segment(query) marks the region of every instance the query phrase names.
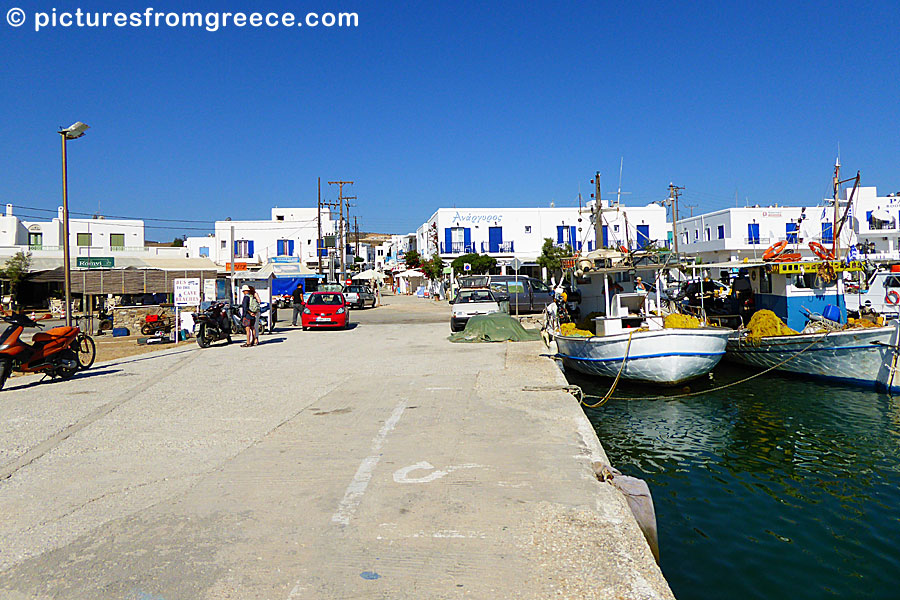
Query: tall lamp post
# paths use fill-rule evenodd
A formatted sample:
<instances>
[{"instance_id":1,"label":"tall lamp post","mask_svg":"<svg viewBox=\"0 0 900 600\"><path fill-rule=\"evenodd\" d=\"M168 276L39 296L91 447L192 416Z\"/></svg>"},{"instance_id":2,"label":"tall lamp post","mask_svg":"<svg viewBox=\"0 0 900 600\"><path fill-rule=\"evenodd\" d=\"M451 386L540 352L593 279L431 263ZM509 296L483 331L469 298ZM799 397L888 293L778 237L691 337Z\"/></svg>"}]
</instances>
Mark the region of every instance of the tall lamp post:
<instances>
[{"instance_id":1,"label":"tall lamp post","mask_svg":"<svg viewBox=\"0 0 900 600\"><path fill-rule=\"evenodd\" d=\"M89 127L85 124L79 121L69 127L58 132L61 136L62 144L62 175L63 197L63 245L65 308L65 318L66 326L71 326L71 293L69 235L69 216L67 194L67 161L66 146L67 140L81 138Z\"/></svg>"}]
</instances>

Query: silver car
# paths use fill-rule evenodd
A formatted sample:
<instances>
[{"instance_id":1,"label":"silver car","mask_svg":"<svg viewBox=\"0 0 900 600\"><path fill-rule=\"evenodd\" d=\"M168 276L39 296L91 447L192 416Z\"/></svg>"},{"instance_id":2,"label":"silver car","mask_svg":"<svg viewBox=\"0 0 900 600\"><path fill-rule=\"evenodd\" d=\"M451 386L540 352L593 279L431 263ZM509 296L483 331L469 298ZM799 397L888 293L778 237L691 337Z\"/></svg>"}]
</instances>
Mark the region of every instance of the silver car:
<instances>
[{"instance_id":1,"label":"silver car","mask_svg":"<svg viewBox=\"0 0 900 600\"><path fill-rule=\"evenodd\" d=\"M349 305L356 308L363 308L367 305L373 308L376 303L376 299L371 289L364 285L348 285L343 287L343 293Z\"/></svg>"}]
</instances>

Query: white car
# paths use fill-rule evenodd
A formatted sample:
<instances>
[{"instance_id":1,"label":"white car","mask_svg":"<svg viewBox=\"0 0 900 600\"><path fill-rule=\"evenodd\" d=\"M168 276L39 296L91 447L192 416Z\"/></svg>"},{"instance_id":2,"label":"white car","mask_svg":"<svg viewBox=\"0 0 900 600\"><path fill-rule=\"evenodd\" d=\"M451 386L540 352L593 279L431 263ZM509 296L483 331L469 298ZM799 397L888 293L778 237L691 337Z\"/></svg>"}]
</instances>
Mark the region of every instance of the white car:
<instances>
[{"instance_id":1,"label":"white car","mask_svg":"<svg viewBox=\"0 0 900 600\"><path fill-rule=\"evenodd\" d=\"M490 289L484 288L482 289L462 289L452 302L450 326L452 332L460 331L465 328L466 324L472 316L502 312L500 304Z\"/></svg>"}]
</instances>

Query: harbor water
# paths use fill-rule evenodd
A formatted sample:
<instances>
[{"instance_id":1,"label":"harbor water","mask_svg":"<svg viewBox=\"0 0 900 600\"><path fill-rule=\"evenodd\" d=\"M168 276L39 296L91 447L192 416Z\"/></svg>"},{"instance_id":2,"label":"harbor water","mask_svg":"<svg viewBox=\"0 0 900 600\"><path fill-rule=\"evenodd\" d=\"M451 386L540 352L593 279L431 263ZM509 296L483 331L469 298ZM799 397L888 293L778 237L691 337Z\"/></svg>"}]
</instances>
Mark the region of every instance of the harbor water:
<instances>
[{"instance_id":1,"label":"harbor water","mask_svg":"<svg viewBox=\"0 0 900 600\"><path fill-rule=\"evenodd\" d=\"M613 464L623 473L643 478L650 484L658 519L662 570L679 600L735 598L799 599L842 598L900 598L900 415L900 400L872 391L768 374L746 383L704 395L683 398L645 399L650 395L675 395L686 391L621 383L613 399L598 409L585 409ZM710 379L690 384L693 392L744 378L753 371L722 363ZM589 379L568 371L567 378L591 394L606 394L611 380Z\"/></svg>"}]
</instances>

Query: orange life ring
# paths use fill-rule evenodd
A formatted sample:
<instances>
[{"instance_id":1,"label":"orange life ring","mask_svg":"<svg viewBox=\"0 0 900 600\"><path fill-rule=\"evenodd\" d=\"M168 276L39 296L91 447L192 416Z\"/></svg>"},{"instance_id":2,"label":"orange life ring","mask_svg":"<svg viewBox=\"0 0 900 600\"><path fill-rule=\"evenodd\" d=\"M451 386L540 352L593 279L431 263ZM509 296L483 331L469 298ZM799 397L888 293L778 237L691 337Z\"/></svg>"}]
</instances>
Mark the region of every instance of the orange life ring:
<instances>
[{"instance_id":1,"label":"orange life ring","mask_svg":"<svg viewBox=\"0 0 900 600\"><path fill-rule=\"evenodd\" d=\"M895 305L900 304L900 293L894 290L887 291L885 298L885 302L890 305Z\"/></svg>"},{"instance_id":2,"label":"orange life ring","mask_svg":"<svg viewBox=\"0 0 900 600\"><path fill-rule=\"evenodd\" d=\"M834 260L834 253L830 250L826 249L821 243L815 242L809 242L808 246L813 253L818 257L823 260Z\"/></svg>"},{"instance_id":3,"label":"orange life ring","mask_svg":"<svg viewBox=\"0 0 900 600\"><path fill-rule=\"evenodd\" d=\"M774 244L769 247L763 255L763 260L767 261L769 260L773 260L781 254L787 248L788 242L784 240Z\"/></svg>"},{"instance_id":4,"label":"orange life ring","mask_svg":"<svg viewBox=\"0 0 900 600\"><path fill-rule=\"evenodd\" d=\"M795 262L801 260L802 256L798 253L786 253L778 256L772 261L777 262Z\"/></svg>"}]
</instances>

